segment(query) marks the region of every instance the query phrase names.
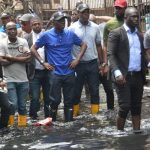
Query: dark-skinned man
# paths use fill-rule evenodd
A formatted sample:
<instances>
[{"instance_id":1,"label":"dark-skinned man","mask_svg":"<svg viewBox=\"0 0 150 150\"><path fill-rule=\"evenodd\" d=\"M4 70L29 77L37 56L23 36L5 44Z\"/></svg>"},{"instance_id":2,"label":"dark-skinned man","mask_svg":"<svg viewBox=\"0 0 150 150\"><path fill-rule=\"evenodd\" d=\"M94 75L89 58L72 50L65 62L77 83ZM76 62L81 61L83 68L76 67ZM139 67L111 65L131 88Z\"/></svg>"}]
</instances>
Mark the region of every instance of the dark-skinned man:
<instances>
[{"instance_id":1,"label":"dark-skinned man","mask_svg":"<svg viewBox=\"0 0 150 150\"><path fill-rule=\"evenodd\" d=\"M110 32L108 40L108 57L110 64L110 68L112 73L112 77L114 82L118 98L118 102L119 106L117 121L117 129L120 130L124 130L124 127L127 116L130 110L131 113L133 130L136 132L140 130L141 112L143 89L144 84L145 80L145 72L146 66L145 51L143 47L143 36L138 30L139 17L137 9L132 7L130 7L126 9L125 14L125 23L119 28L115 29L111 32Z\"/></svg>"},{"instance_id":2,"label":"dark-skinned man","mask_svg":"<svg viewBox=\"0 0 150 150\"><path fill-rule=\"evenodd\" d=\"M49 117L49 106L50 102L49 97L49 89L48 74L48 70L47 70L36 60L34 56L33 56L31 61L28 65L27 69L30 86L30 92L31 98L30 105L29 116L33 119L37 119L38 116L37 115L38 108L40 101L39 103L40 95L40 90L42 86L43 97L44 103L44 112L45 118L48 117ZM44 29L42 29L42 22L40 18L36 16L31 19L32 32L29 35L25 36L25 40L26 38L29 45L30 48L36 41L44 31ZM44 61L46 57L44 47L42 47L37 50L40 55Z\"/></svg>"},{"instance_id":3,"label":"dark-skinned man","mask_svg":"<svg viewBox=\"0 0 150 150\"><path fill-rule=\"evenodd\" d=\"M90 9L88 5L84 3L80 4L77 8L79 15L79 20L70 26L70 30L71 30L75 33L88 45L87 49L75 70L77 74L76 79L75 87L74 100L74 116L80 115L79 114L79 105L84 82L87 81L89 87L90 93L91 99L90 97L91 103L91 114L95 114L99 112L99 105L100 101L99 94L99 76L98 59L101 60L102 54L101 56L102 51L101 44L101 39L99 31L98 25L90 21L89 20ZM75 59L77 55L80 50L78 46L74 46L73 49L73 56Z\"/></svg>"},{"instance_id":4,"label":"dark-skinned man","mask_svg":"<svg viewBox=\"0 0 150 150\"><path fill-rule=\"evenodd\" d=\"M69 30L64 28L65 24L66 14L62 12L57 12L52 15L51 20L53 20L53 25L55 26L51 29L42 34L32 47L32 52L41 64L48 70L49 70L50 90L50 103L51 101L50 107L51 105L50 115L54 121L56 120L57 110L59 105L61 101L61 91L63 91L64 101L64 113L65 121L72 121L73 119L73 97L75 78L75 74L74 69L78 64L85 51L87 47L77 35ZM73 44L81 46L81 49L79 54L77 58L73 60L71 53L72 51ZM44 62L44 61L37 52L38 48L43 47L44 45L46 53L48 63Z\"/></svg>"},{"instance_id":5,"label":"dark-skinned man","mask_svg":"<svg viewBox=\"0 0 150 150\"><path fill-rule=\"evenodd\" d=\"M0 61L2 65L3 69L3 73L6 80L8 92L8 98L12 105L12 107L10 111L9 124L12 125L14 124L14 116L17 109L18 112L18 126L26 126L27 122L26 111L26 97L28 96L29 86L29 85L26 72L26 62L29 61L31 56L27 41L25 39L17 37L17 31L16 24L13 22L8 22L6 25L6 32L8 36L4 39L2 40L0 46Z\"/></svg>"},{"instance_id":6,"label":"dark-skinned man","mask_svg":"<svg viewBox=\"0 0 150 150\"><path fill-rule=\"evenodd\" d=\"M108 36L110 32L111 31L123 25L124 21L124 13L127 6L127 4L126 0L116 0L114 4L115 13L115 17L108 21L105 26L104 28L103 35L103 51L104 53L103 58L103 62L101 66L102 73L100 79L100 80L104 82L106 86L105 85L105 89L107 89L107 111L108 109L107 114L108 118L110 119L115 117L114 104L114 95L113 91L112 82L110 76L111 72L109 70L109 64L107 60L107 46Z\"/></svg>"}]
</instances>

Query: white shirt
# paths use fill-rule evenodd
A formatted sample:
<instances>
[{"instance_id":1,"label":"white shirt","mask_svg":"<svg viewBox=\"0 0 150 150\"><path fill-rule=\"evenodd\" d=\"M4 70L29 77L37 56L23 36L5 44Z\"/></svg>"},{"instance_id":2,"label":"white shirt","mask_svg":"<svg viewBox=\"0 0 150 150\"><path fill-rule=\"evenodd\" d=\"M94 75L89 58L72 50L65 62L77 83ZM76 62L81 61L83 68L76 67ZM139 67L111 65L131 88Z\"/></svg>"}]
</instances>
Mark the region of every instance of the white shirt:
<instances>
[{"instance_id":1,"label":"white shirt","mask_svg":"<svg viewBox=\"0 0 150 150\"><path fill-rule=\"evenodd\" d=\"M38 34L33 31L32 32L33 43L34 45L37 39L38 39L42 32L45 32L43 30L39 33ZM44 47L40 48L37 50L38 53L45 62L45 56ZM38 69L43 70L44 69L43 65L40 64L38 60L34 60L36 61L36 64L35 69Z\"/></svg>"}]
</instances>

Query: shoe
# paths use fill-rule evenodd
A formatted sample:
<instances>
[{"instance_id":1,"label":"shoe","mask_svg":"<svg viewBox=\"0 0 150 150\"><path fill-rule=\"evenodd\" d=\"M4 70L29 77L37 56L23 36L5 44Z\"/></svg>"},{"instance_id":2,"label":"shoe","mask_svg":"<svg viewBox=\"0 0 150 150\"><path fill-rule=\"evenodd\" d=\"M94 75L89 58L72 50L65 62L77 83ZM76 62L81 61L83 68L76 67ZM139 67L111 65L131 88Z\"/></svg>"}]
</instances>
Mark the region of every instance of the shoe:
<instances>
[{"instance_id":1,"label":"shoe","mask_svg":"<svg viewBox=\"0 0 150 150\"><path fill-rule=\"evenodd\" d=\"M77 117L80 113L80 108L79 104L75 104L77 105L73 105L73 117Z\"/></svg>"},{"instance_id":2,"label":"shoe","mask_svg":"<svg viewBox=\"0 0 150 150\"><path fill-rule=\"evenodd\" d=\"M99 104L91 104L91 114L97 114L99 111Z\"/></svg>"},{"instance_id":3,"label":"shoe","mask_svg":"<svg viewBox=\"0 0 150 150\"><path fill-rule=\"evenodd\" d=\"M27 116L25 115L18 115L18 127L26 127L27 123Z\"/></svg>"}]
</instances>

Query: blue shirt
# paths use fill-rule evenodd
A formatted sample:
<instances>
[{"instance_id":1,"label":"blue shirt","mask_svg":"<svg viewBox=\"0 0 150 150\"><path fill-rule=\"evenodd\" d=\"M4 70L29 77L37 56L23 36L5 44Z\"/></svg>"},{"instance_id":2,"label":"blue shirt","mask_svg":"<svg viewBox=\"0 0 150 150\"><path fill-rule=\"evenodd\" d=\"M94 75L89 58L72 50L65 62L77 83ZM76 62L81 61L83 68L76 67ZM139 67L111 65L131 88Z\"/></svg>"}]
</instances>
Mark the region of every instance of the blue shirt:
<instances>
[{"instance_id":1,"label":"blue shirt","mask_svg":"<svg viewBox=\"0 0 150 150\"><path fill-rule=\"evenodd\" d=\"M137 29L133 32L131 32L129 27L124 23L123 25L127 33L127 35L129 43L129 62L128 71L141 71L141 46L139 38L137 34ZM120 70L116 70L114 71L115 77L121 76L119 75L123 75L122 74Z\"/></svg>"},{"instance_id":2,"label":"blue shirt","mask_svg":"<svg viewBox=\"0 0 150 150\"><path fill-rule=\"evenodd\" d=\"M43 33L35 43L35 45L39 48L44 46L45 47L47 59L48 63L54 65L55 69L54 68L54 73L58 75L65 75L70 74L74 72L75 71L69 68L70 64L71 63L73 59L71 53L74 44L77 45L81 45L82 41L81 40L74 32L67 30L69 29L65 29L61 32L58 32L54 29L56 28L53 28Z\"/></svg>"},{"instance_id":3,"label":"blue shirt","mask_svg":"<svg viewBox=\"0 0 150 150\"><path fill-rule=\"evenodd\" d=\"M0 27L0 32L6 33L6 28L3 26Z\"/></svg>"},{"instance_id":4,"label":"blue shirt","mask_svg":"<svg viewBox=\"0 0 150 150\"><path fill-rule=\"evenodd\" d=\"M131 32L129 27L125 24L123 25L127 33L128 38L129 42L129 47L130 49L129 54L130 52L128 71L140 71L141 69L141 46L139 38L137 34L137 29L133 32Z\"/></svg>"}]
</instances>

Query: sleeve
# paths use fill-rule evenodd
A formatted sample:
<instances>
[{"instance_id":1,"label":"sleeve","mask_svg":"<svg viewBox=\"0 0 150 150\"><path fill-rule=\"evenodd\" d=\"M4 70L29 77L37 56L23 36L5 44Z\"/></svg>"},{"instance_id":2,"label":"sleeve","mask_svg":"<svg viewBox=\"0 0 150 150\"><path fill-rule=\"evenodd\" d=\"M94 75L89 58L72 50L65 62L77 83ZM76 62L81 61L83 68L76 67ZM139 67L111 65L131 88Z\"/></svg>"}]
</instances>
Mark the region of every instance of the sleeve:
<instances>
[{"instance_id":1,"label":"sleeve","mask_svg":"<svg viewBox=\"0 0 150 150\"><path fill-rule=\"evenodd\" d=\"M103 41L107 46L107 42L109 33L108 29L108 25L107 22L104 28L103 35Z\"/></svg>"},{"instance_id":2,"label":"sleeve","mask_svg":"<svg viewBox=\"0 0 150 150\"><path fill-rule=\"evenodd\" d=\"M28 40L24 39L24 46L23 44L24 48L24 52L30 52L29 46L27 41Z\"/></svg>"},{"instance_id":3,"label":"sleeve","mask_svg":"<svg viewBox=\"0 0 150 150\"><path fill-rule=\"evenodd\" d=\"M96 30L96 38L95 41L96 39L96 44L101 44L101 37L99 27L97 25Z\"/></svg>"},{"instance_id":4,"label":"sleeve","mask_svg":"<svg viewBox=\"0 0 150 150\"><path fill-rule=\"evenodd\" d=\"M6 54L4 43L0 42L0 56L5 56Z\"/></svg>"},{"instance_id":5,"label":"sleeve","mask_svg":"<svg viewBox=\"0 0 150 150\"><path fill-rule=\"evenodd\" d=\"M74 44L80 46L83 41L74 33L72 31L73 36Z\"/></svg>"},{"instance_id":6,"label":"sleeve","mask_svg":"<svg viewBox=\"0 0 150 150\"><path fill-rule=\"evenodd\" d=\"M44 45L45 47L46 41L46 36L43 32L43 34L41 34L39 38L36 40L35 45L39 48L43 47Z\"/></svg>"},{"instance_id":7,"label":"sleeve","mask_svg":"<svg viewBox=\"0 0 150 150\"><path fill-rule=\"evenodd\" d=\"M119 69L118 66L116 54L118 49L118 43L120 43L120 36L119 31L118 31L112 30L114 31L111 31L108 37L107 50L108 59L110 63L110 68L114 71L118 69Z\"/></svg>"},{"instance_id":8,"label":"sleeve","mask_svg":"<svg viewBox=\"0 0 150 150\"><path fill-rule=\"evenodd\" d=\"M144 38L144 47L145 49L149 49L150 47L150 30L149 30L145 33Z\"/></svg>"}]
</instances>

